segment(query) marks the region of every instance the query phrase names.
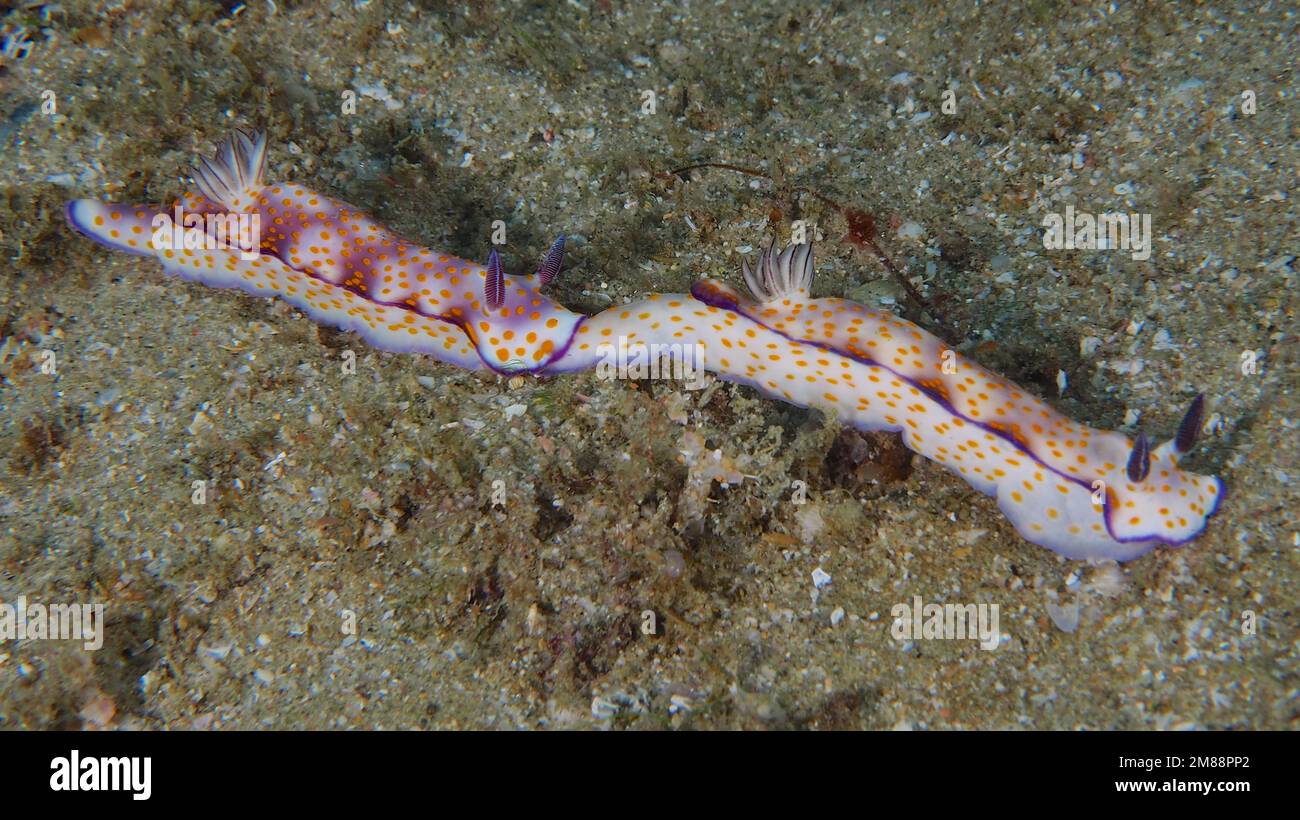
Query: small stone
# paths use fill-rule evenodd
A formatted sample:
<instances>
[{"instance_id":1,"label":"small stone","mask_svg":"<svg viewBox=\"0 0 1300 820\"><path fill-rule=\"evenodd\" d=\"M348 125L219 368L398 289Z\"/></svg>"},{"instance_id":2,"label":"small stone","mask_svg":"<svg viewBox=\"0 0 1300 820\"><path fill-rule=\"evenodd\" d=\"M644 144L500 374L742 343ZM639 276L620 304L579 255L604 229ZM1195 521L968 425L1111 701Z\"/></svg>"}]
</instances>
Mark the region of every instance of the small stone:
<instances>
[{"instance_id":1,"label":"small stone","mask_svg":"<svg viewBox=\"0 0 1300 820\"><path fill-rule=\"evenodd\" d=\"M213 427L211 419L203 412L199 411L193 418L192 423L188 426L187 431L193 436L197 436L201 433Z\"/></svg>"},{"instance_id":2,"label":"small stone","mask_svg":"<svg viewBox=\"0 0 1300 820\"><path fill-rule=\"evenodd\" d=\"M686 563L684 558L680 552L674 549L670 549L663 552L663 571L669 578L676 579L682 577L686 571Z\"/></svg>"},{"instance_id":3,"label":"small stone","mask_svg":"<svg viewBox=\"0 0 1300 820\"><path fill-rule=\"evenodd\" d=\"M113 699L96 689L77 715L85 721L99 728L107 727L116 715L116 707Z\"/></svg>"},{"instance_id":4,"label":"small stone","mask_svg":"<svg viewBox=\"0 0 1300 820\"><path fill-rule=\"evenodd\" d=\"M832 583L832 576L820 567L816 567L812 573L812 579L815 586L819 590L824 588Z\"/></svg>"},{"instance_id":5,"label":"small stone","mask_svg":"<svg viewBox=\"0 0 1300 820\"><path fill-rule=\"evenodd\" d=\"M897 231L897 238L905 240L921 240L924 236L924 229L919 222L911 221L906 221L900 225Z\"/></svg>"},{"instance_id":6,"label":"small stone","mask_svg":"<svg viewBox=\"0 0 1300 820\"><path fill-rule=\"evenodd\" d=\"M598 720L609 720L617 714L619 707L614 703L606 699L599 697L594 697L591 703L591 711L592 717Z\"/></svg>"},{"instance_id":7,"label":"small stone","mask_svg":"<svg viewBox=\"0 0 1300 820\"><path fill-rule=\"evenodd\" d=\"M1172 341L1171 335L1167 329L1161 328L1155 333L1152 345L1153 349L1159 351L1171 351L1178 350L1179 346Z\"/></svg>"},{"instance_id":8,"label":"small stone","mask_svg":"<svg viewBox=\"0 0 1300 820\"><path fill-rule=\"evenodd\" d=\"M529 608L525 619L527 634L531 636L537 636L543 634L545 627L545 617L543 616L537 603L532 603Z\"/></svg>"},{"instance_id":9,"label":"small stone","mask_svg":"<svg viewBox=\"0 0 1300 820\"><path fill-rule=\"evenodd\" d=\"M824 526L824 522L820 513L814 505L807 505L799 510L795 515L800 527L800 539L806 544L811 544Z\"/></svg>"},{"instance_id":10,"label":"small stone","mask_svg":"<svg viewBox=\"0 0 1300 820\"><path fill-rule=\"evenodd\" d=\"M1058 629L1067 633L1072 633L1076 631L1079 625L1079 607L1076 599L1072 604L1063 606L1049 601L1046 605L1047 611L1049 616Z\"/></svg>"}]
</instances>

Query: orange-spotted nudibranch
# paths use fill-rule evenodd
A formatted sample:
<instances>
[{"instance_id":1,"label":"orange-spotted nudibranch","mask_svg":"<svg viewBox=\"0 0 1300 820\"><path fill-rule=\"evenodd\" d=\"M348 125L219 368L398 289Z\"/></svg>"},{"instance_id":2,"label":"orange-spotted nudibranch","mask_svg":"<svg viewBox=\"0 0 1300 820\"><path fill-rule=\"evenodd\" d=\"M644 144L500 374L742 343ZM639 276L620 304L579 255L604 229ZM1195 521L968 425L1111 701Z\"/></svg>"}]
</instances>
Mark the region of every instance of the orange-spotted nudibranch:
<instances>
[{"instance_id":1,"label":"orange-spotted nudibranch","mask_svg":"<svg viewBox=\"0 0 1300 820\"><path fill-rule=\"evenodd\" d=\"M742 266L750 297L717 280L702 280L687 294L658 294L590 316L573 313L541 293L563 264L563 236L555 242L536 274L506 277L494 250L485 266L406 242L352 207L294 184L265 183L266 137L237 132L195 170L196 188L168 211L79 200L67 204L67 219L76 230L111 248L159 258L166 272L210 285L283 298L318 322L357 332L381 350L427 354L465 368L548 374L595 368L619 340L679 354L684 349L700 351L699 366L792 404L821 408L858 429L897 431L909 448L941 464L995 500L1023 538L1071 558L1130 560L1160 544L1180 545L1198 536L1221 502L1221 480L1182 470L1177 463L1192 448L1204 420L1204 399L1195 397L1174 439L1152 449L1144 434L1135 439L1072 422L1026 391L948 349L939 339L900 317L843 299L810 297L814 262L809 244L763 252L757 269Z\"/></svg>"},{"instance_id":2,"label":"orange-spotted nudibranch","mask_svg":"<svg viewBox=\"0 0 1300 820\"><path fill-rule=\"evenodd\" d=\"M493 251L488 267L409 243L350 206L297 185L265 183L266 135L236 133L223 143L213 160L204 160L194 169L197 191L186 195L169 210L77 200L66 205L67 220L80 232L113 249L158 257L166 272L216 287L235 287L258 296L281 297L319 323L358 332L373 346L389 351L427 354L466 368L488 367L502 372L541 371L562 352L557 340L569 338L582 317L540 295L541 288L560 265L564 244L558 240L539 273L506 280Z\"/></svg>"}]
</instances>

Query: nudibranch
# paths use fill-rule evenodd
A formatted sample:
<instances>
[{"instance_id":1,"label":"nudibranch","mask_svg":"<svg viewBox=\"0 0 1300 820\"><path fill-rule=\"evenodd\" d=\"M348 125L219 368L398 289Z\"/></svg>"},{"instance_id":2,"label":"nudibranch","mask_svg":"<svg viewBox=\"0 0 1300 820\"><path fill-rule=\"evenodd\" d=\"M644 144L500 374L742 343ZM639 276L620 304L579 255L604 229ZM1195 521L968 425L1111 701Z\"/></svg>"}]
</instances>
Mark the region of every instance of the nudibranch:
<instances>
[{"instance_id":1,"label":"nudibranch","mask_svg":"<svg viewBox=\"0 0 1300 820\"><path fill-rule=\"evenodd\" d=\"M676 356L699 350L700 367L794 405L818 408L859 429L897 431L909 448L942 465L994 500L1022 537L1070 558L1130 560L1160 544L1182 545L1200 534L1221 503L1221 480L1182 470L1177 463L1193 447L1204 419L1204 399L1196 396L1174 438L1153 448L1143 433L1135 438L1074 423L1028 392L967 359L912 322L844 299L812 297L813 255L809 244L764 251L756 269L741 265L749 296L718 280L702 279L685 294L657 294L589 316L569 311L541 292L562 267L564 238L557 240L534 275L507 276L494 249L485 266L407 242L352 207L294 184L265 182L266 136L237 132L195 170L196 190L181 198L172 211L80 200L68 203L66 217L75 230L113 249L158 258L165 272L209 285L282 298L319 323L358 332L373 346L389 351L426 354L462 368L544 375L586 370L598 366L614 344L640 345Z\"/></svg>"}]
</instances>

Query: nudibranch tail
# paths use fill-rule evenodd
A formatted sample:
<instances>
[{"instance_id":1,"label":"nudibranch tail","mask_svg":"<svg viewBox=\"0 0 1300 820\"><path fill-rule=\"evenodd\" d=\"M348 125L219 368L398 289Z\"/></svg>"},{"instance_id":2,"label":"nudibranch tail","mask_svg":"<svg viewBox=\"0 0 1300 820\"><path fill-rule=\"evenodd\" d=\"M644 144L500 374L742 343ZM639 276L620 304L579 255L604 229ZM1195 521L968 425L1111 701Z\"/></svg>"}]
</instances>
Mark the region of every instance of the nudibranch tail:
<instances>
[{"instance_id":1,"label":"nudibranch tail","mask_svg":"<svg viewBox=\"0 0 1300 820\"><path fill-rule=\"evenodd\" d=\"M159 211L151 206L112 205L92 200L69 201L65 207L65 217L71 226L85 236L106 247L138 255L152 255L153 222Z\"/></svg>"},{"instance_id":2,"label":"nudibranch tail","mask_svg":"<svg viewBox=\"0 0 1300 820\"><path fill-rule=\"evenodd\" d=\"M216 287L233 287L258 296L278 296L320 323L358 332L377 349L426 354L467 369L552 374L596 368L617 351L645 347L787 402L824 410L858 429L897 431L908 447L958 474L979 491L991 495L1021 536L1068 557L1129 560L1160 544L1180 545L1201 533L1223 498L1220 479L1181 470L1176 462L1193 447L1204 420L1205 399L1196 396L1172 440L1152 449L1144 433L1135 440L1073 422L1036 397L970 361L918 326L900 317L843 299L811 297L814 264L811 244L797 244L778 252L774 240L755 267L741 265L752 299L721 281L702 279L686 294L658 294L587 317L568 310L542 294L563 264L564 236L555 240L535 274L508 277L494 248L485 266L400 239L361 211L300 186L265 182L267 146L264 133L235 133L194 172L198 190L183 195L177 206L205 218L160 232L153 227L175 211L77 200L65 212L74 229L111 248L158 258L165 272ZM222 241L221 225L239 212L265 229L255 240Z\"/></svg>"}]
</instances>

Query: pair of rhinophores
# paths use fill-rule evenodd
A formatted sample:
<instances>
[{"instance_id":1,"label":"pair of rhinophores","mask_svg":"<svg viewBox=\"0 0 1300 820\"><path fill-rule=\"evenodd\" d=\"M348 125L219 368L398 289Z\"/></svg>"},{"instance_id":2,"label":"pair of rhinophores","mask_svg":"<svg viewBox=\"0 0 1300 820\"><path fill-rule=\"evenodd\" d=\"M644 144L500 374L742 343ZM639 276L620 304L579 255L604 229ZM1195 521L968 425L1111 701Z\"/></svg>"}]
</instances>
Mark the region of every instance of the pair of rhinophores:
<instances>
[{"instance_id":1,"label":"pair of rhinophores","mask_svg":"<svg viewBox=\"0 0 1300 820\"><path fill-rule=\"evenodd\" d=\"M898 316L839 298L811 298L813 255L809 244L763 252L756 270L742 265L749 296L718 280L704 279L685 294L658 294L590 316L571 312L541 292L561 268L564 239L556 240L536 274L506 277L494 249L485 266L407 242L354 208L296 184L265 182L266 134L236 132L195 169L196 190L175 203L194 223L172 229L168 210L79 200L68 203L66 217L75 229L109 248L158 258L165 272L204 284L282 298L317 322L354 332L382 350L424 354L463 368L547 375L593 369L617 343L704 351L703 368L785 402L822 409L858 429L898 431L909 448L943 465L992 498L1024 538L1068 557L1131 560L1159 544L1180 545L1201 534L1223 495L1220 479L1181 470L1177 461L1193 447L1204 418L1204 400L1196 397L1174 438L1153 448L1143 434L1135 439L1070 421L1034 396L946 348L938 338ZM218 242L222 217L251 216L261 233L234 231Z\"/></svg>"}]
</instances>

